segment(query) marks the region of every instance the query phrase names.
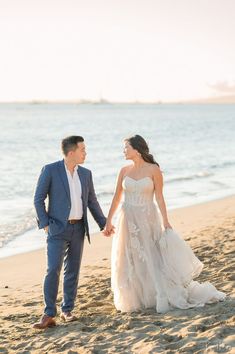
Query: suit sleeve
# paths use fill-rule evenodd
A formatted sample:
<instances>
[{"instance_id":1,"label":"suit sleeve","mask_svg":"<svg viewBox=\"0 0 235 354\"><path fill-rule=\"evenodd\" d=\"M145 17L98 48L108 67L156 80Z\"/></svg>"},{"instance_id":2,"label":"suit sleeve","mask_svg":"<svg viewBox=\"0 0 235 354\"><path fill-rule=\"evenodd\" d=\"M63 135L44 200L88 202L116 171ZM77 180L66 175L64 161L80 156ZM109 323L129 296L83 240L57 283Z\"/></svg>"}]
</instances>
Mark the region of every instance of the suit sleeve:
<instances>
[{"instance_id":1,"label":"suit sleeve","mask_svg":"<svg viewBox=\"0 0 235 354\"><path fill-rule=\"evenodd\" d=\"M36 212L36 218L38 225L39 229L46 227L49 223L48 215L46 210L45 201L49 192L50 187L51 179L49 168L48 166L44 166L41 171L37 184L34 196L34 204Z\"/></svg>"},{"instance_id":2,"label":"suit sleeve","mask_svg":"<svg viewBox=\"0 0 235 354\"><path fill-rule=\"evenodd\" d=\"M93 183L92 173L90 171L90 181L89 188L88 203L88 207L93 217L99 226L102 231L106 223L106 218L103 213L96 196Z\"/></svg>"}]
</instances>

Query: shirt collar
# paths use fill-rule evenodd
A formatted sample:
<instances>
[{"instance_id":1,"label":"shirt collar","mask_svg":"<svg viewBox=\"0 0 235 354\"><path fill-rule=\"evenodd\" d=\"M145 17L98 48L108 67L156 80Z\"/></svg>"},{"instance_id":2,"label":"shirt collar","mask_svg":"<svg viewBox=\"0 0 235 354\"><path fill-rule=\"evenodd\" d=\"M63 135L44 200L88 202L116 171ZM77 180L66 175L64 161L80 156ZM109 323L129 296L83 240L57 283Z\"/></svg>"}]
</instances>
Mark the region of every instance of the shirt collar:
<instances>
[{"instance_id":1,"label":"shirt collar","mask_svg":"<svg viewBox=\"0 0 235 354\"><path fill-rule=\"evenodd\" d=\"M67 172L70 172L67 167L65 162L64 160L64 165ZM78 170L78 166L77 164L74 168L74 172Z\"/></svg>"}]
</instances>

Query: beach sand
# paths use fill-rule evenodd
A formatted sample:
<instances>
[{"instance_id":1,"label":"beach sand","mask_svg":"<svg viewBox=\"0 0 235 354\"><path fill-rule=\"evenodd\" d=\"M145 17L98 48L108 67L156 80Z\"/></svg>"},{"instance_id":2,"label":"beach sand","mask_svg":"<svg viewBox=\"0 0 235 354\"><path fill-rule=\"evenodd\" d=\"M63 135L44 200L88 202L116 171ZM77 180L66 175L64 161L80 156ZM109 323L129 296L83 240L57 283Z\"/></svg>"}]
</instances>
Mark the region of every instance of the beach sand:
<instances>
[{"instance_id":1,"label":"beach sand","mask_svg":"<svg viewBox=\"0 0 235 354\"><path fill-rule=\"evenodd\" d=\"M71 323L63 323L57 317L57 327L38 332L30 327L40 317L43 309L42 282L45 270L45 251L41 250L6 258L0 260L0 353L135 353L139 354L154 353L235 353L235 197L228 197L223 199L185 208L174 210L169 213L171 224L190 244L196 254L205 265L204 269L198 280L202 282L207 280L211 282L220 290L226 292L227 296L226 301L188 310L174 310L166 314L157 314L154 309L150 309L129 314L122 314L116 311L114 307L110 287L110 266L111 238L106 238L99 234L93 236L91 246L86 242L81 273L77 302L74 313L78 316L78 321ZM58 299L58 306L61 300L61 288Z\"/></svg>"}]
</instances>

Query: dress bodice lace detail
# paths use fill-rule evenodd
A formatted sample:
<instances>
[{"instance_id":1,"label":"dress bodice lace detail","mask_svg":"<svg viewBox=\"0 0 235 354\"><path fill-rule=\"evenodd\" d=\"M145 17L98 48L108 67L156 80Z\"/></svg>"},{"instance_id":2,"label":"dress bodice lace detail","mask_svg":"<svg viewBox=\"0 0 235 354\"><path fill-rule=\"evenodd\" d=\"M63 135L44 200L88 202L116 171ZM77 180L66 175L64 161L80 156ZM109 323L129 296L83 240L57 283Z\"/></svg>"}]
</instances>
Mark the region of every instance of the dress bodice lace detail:
<instances>
[{"instance_id":1,"label":"dress bodice lace detail","mask_svg":"<svg viewBox=\"0 0 235 354\"><path fill-rule=\"evenodd\" d=\"M154 186L153 181L150 177L146 177L136 180L128 176L125 176L123 180L122 184L124 191L124 204L130 205L141 206L145 204L149 204L153 203L154 190Z\"/></svg>"}]
</instances>

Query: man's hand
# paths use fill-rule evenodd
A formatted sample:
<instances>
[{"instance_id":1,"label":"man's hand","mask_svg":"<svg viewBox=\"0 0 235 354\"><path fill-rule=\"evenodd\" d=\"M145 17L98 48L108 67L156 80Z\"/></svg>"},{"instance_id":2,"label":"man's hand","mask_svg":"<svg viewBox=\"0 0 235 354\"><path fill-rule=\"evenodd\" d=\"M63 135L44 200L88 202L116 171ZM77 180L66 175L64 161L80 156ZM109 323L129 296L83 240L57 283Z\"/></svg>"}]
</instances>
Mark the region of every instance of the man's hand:
<instances>
[{"instance_id":1,"label":"man's hand","mask_svg":"<svg viewBox=\"0 0 235 354\"><path fill-rule=\"evenodd\" d=\"M44 227L44 230L47 235L48 233L48 226Z\"/></svg>"}]
</instances>

